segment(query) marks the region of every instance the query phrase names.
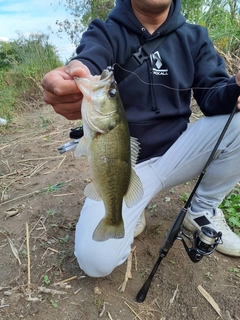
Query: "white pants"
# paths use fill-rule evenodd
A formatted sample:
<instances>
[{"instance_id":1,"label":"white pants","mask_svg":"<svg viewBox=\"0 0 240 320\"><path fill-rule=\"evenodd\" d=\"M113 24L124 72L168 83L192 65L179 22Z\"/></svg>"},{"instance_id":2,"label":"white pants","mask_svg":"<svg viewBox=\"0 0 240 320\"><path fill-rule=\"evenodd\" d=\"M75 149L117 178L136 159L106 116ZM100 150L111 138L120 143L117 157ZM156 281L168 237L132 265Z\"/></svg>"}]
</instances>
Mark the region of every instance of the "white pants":
<instances>
[{"instance_id":1,"label":"white pants","mask_svg":"<svg viewBox=\"0 0 240 320\"><path fill-rule=\"evenodd\" d=\"M99 242L92 240L92 235L98 223L103 217L105 213L104 206L102 201L95 201L87 198L80 214L80 218L76 226L75 245L75 254L79 264L86 274L93 277L102 277L110 274L115 267L123 263L129 255L134 238L134 232L136 224L142 212L154 196L163 189L175 186L190 180L199 175L204 167L229 116L215 116L202 118L193 124L189 124L187 129L167 152L162 156L145 161L136 165L135 170L142 182L144 190L144 195L141 201L132 208L128 208L123 203L123 216L125 228L125 237L121 239L110 239L103 242ZM240 113L236 113L219 147L213 160L210 164L204 177L197 190L192 202L192 207L195 212L218 207L224 198L240 180Z\"/></svg>"}]
</instances>

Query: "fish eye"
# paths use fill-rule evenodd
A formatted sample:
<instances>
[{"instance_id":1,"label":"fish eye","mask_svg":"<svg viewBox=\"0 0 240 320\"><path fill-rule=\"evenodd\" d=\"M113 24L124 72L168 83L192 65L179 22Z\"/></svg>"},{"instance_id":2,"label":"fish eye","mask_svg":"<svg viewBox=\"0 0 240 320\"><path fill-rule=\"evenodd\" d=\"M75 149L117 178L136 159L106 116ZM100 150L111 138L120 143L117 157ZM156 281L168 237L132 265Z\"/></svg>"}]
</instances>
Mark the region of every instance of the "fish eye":
<instances>
[{"instance_id":1,"label":"fish eye","mask_svg":"<svg viewBox=\"0 0 240 320\"><path fill-rule=\"evenodd\" d=\"M109 90L108 93L109 98L113 99L113 97L114 99L117 93L117 90L114 88L113 88Z\"/></svg>"}]
</instances>

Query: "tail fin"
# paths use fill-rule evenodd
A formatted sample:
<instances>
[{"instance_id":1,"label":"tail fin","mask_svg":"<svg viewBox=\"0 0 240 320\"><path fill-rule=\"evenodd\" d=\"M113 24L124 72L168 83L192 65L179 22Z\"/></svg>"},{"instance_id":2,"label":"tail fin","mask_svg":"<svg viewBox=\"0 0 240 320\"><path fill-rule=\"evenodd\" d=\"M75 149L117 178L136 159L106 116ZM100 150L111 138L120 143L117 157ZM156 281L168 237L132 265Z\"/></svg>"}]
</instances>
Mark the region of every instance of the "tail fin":
<instances>
[{"instance_id":1,"label":"tail fin","mask_svg":"<svg viewBox=\"0 0 240 320\"><path fill-rule=\"evenodd\" d=\"M111 238L115 238L120 239L118 238L123 238L125 233L124 230L124 225L122 220L118 225L109 225L106 221L104 217L99 223L95 230L93 234L92 239L96 241L105 241Z\"/></svg>"}]
</instances>

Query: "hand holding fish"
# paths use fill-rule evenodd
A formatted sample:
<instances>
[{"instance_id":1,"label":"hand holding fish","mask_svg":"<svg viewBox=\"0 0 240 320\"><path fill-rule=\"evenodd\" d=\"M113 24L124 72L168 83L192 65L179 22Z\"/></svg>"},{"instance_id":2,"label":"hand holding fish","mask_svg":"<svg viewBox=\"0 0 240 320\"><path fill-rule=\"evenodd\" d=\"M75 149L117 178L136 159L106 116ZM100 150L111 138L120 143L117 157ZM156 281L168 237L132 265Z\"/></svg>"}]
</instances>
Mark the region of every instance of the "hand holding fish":
<instances>
[{"instance_id":1,"label":"hand holding fish","mask_svg":"<svg viewBox=\"0 0 240 320\"><path fill-rule=\"evenodd\" d=\"M53 106L55 112L63 116L69 120L76 120L81 118L81 105L83 96L76 84L74 80L74 76L86 78L86 77L90 76L90 71L84 64L76 60L72 60L68 65L60 67L51 71L44 76L41 83L44 90L43 96L45 102Z\"/></svg>"}]
</instances>

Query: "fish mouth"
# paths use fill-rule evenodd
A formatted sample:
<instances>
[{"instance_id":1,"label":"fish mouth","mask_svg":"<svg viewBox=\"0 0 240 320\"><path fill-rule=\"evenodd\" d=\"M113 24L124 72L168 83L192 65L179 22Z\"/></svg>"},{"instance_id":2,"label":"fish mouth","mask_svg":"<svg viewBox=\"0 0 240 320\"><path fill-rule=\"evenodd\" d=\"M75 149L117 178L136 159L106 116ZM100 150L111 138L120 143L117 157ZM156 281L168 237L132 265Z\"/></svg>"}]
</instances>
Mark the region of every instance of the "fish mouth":
<instances>
[{"instance_id":1,"label":"fish mouth","mask_svg":"<svg viewBox=\"0 0 240 320\"><path fill-rule=\"evenodd\" d=\"M109 81L113 76L113 71L106 69L105 68L102 72L101 76L100 77L100 81Z\"/></svg>"},{"instance_id":2,"label":"fish mouth","mask_svg":"<svg viewBox=\"0 0 240 320\"><path fill-rule=\"evenodd\" d=\"M107 70L109 69L105 69L101 72L103 73L99 76L94 76L90 75L86 78L84 78L74 77L74 80L81 86L87 87L92 90L94 91L100 88L105 86L110 82L112 82L114 78L113 71Z\"/></svg>"},{"instance_id":3,"label":"fish mouth","mask_svg":"<svg viewBox=\"0 0 240 320\"><path fill-rule=\"evenodd\" d=\"M90 75L86 78L73 77L76 83L87 100L89 100L91 95L91 92L95 92L106 87L110 86L113 81L115 81L114 78L113 71L106 69L105 68L100 76L94 76Z\"/></svg>"}]
</instances>

